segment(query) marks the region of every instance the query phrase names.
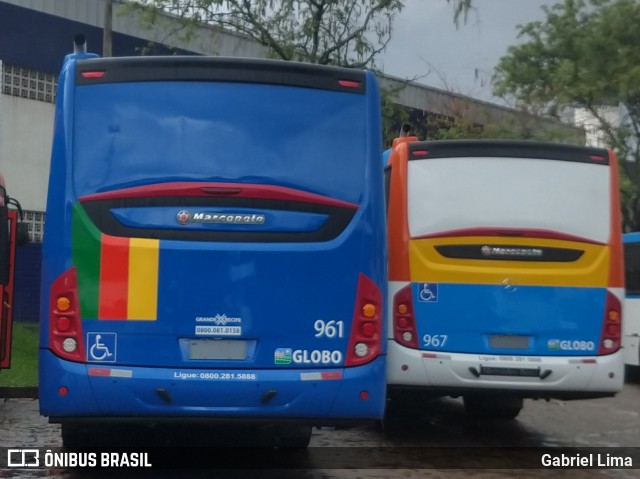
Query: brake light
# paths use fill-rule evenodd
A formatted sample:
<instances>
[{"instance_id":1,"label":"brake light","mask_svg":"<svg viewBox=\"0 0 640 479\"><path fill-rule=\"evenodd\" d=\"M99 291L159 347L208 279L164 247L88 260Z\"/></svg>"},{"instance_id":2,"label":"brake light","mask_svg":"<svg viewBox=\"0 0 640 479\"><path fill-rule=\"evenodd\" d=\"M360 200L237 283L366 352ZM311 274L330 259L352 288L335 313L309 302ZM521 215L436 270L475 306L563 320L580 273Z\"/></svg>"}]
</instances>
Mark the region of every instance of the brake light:
<instances>
[{"instance_id":1,"label":"brake light","mask_svg":"<svg viewBox=\"0 0 640 479\"><path fill-rule=\"evenodd\" d=\"M357 88L360 86L360 82L356 81L348 80L338 80L339 85L346 88Z\"/></svg>"},{"instance_id":2,"label":"brake light","mask_svg":"<svg viewBox=\"0 0 640 479\"><path fill-rule=\"evenodd\" d=\"M50 294L49 325L49 346L53 353L62 358L78 362L85 361L85 348L83 338L77 289L77 280L75 267L65 272L54 281L51 287Z\"/></svg>"},{"instance_id":3,"label":"brake light","mask_svg":"<svg viewBox=\"0 0 640 479\"><path fill-rule=\"evenodd\" d=\"M82 77L89 79L96 79L101 78L105 75L105 71L86 71L81 73Z\"/></svg>"},{"instance_id":4,"label":"brake light","mask_svg":"<svg viewBox=\"0 0 640 479\"><path fill-rule=\"evenodd\" d=\"M364 274L360 274L357 288L355 308L347 353L345 362L345 366L358 366L372 361L380 354L381 350L383 317L382 308L382 293L376 284Z\"/></svg>"},{"instance_id":5,"label":"brake light","mask_svg":"<svg viewBox=\"0 0 640 479\"><path fill-rule=\"evenodd\" d=\"M411 283L401 289L394 295L393 310L393 322L394 340L400 344L409 348L418 349L417 331L413 305Z\"/></svg>"},{"instance_id":6,"label":"brake light","mask_svg":"<svg viewBox=\"0 0 640 479\"><path fill-rule=\"evenodd\" d=\"M621 322L622 318L621 309L621 302L613 293L607 292L603 325L598 352L599 355L611 354L615 352L620 348L621 342Z\"/></svg>"}]
</instances>

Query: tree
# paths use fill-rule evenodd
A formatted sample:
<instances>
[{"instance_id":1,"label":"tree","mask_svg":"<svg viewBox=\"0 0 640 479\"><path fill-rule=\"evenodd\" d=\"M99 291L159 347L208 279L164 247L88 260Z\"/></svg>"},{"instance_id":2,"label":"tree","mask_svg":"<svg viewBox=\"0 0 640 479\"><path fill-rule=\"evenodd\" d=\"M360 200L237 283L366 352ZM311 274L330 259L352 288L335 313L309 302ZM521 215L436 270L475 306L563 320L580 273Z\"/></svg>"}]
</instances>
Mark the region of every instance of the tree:
<instances>
[{"instance_id":1,"label":"tree","mask_svg":"<svg viewBox=\"0 0 640 479\"><path fill-rule=\"evenodd\" d=\"M569 109L585 111L594 119L597 128L602 134L606 146L613 148L620 159L624 224L626 230L640 230L640 29L636 28L640 21L640 3L636 0L566 0L551 7L544 7L547 19L521 26L519 33L524 43L510 47L496 68L494 75L494 93L505 98L511 98L521 105L526 105L530 111L558 117ZM608 115L613 108L622 115Z\"/></svg>"},{"instance_id":2,"label":"tree","mask_svg":"<svg viewBox=\"0 0 640 479\"><path fill-rule=\"evenodd\" d=\"M358 68L375 68L375 57L385 49L391 37L394 16L401 11L405 2L401 0L169 0L133 0L126 8L138 10L143 16L144 22L150 25L155 23L161 14L170 14L177 20L176 24L187 37L193 33L195 27L205 24L222 28L249 38L268 48L270 55L275 58ZM471 8L472 0L445 0L452 5L456 22Z\"/></svg>"}]
</instances>

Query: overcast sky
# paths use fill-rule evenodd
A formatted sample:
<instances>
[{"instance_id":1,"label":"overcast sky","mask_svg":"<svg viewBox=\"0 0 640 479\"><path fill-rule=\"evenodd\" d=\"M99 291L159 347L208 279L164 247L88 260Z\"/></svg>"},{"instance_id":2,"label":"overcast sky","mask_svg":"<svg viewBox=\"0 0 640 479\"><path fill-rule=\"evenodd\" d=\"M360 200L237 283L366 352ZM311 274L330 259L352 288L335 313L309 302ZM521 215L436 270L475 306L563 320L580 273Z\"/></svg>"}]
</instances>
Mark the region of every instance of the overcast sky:
<instances>
[{"instance_id":1,"label":"overcast sky","mask_svg":"<svg viewBox=\"0 0 640 479\"><path fill-rule=\"evenodd\" d=\"M469 13L467 23L457 28L453 22L453 10L446 0L406 0L406 7L395 19L392 39L386 51L379 59L379 65L386 74L411 79L439 88L490 101L499 101L492 97L488 79L499 60L506 52L508 46L517 43L517 25L546 18L540 6L557 4L560 0L474 0L475 10ZM477 69L479 77L475 75Z\"/></svg>"}]
</instances>

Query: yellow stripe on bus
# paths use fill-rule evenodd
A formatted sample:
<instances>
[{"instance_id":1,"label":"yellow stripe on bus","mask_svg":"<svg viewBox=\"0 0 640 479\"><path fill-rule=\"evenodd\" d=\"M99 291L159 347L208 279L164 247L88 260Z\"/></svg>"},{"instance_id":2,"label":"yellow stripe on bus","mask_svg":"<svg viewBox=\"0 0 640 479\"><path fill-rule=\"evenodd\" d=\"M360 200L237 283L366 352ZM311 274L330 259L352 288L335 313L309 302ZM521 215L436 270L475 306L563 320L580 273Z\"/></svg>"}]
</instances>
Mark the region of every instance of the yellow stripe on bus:
<instances>
[{"instance_id":1,"label":"yellow stripe on bus","mask_svg":"<svg viewBox=\"0 0 640 479\"><path fill-rule=\"evenodd\" d=\"M414 282L485 284L501 284L507 280L516 285L553 286L608 287L610 252L608 246L560 240L534 238L476 237L448 237L444 238L414 239L409 241L410 280ZM550 247L575 249L585 251L578 260L569 262L522 261L500 260L447 258L438 253L434 246L445 245L508 245L534 247Z\"/></svg>"},{"instance_id":2,"label":"yellow stripe on bus","mask_svg":"<svg viewBox=\"0 0 640 479\"><path fill-rule=\"evenodd\" d=\"M130 238L129 265L128 306L127 315L129 320L157 320L158 283L159 255L159 240Z\"/></svg>"}]
</instances>

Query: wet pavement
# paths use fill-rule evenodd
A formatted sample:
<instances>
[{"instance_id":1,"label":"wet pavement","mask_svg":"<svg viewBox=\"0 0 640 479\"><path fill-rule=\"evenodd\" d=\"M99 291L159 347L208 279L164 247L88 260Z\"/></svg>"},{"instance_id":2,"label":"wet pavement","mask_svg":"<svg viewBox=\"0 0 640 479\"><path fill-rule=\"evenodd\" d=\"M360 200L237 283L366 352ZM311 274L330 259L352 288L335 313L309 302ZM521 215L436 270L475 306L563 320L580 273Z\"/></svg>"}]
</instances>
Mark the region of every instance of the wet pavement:
<instances>
[{"instance_id":1,"label":"wet pavement","mask_svg":"<svg viewBox=\"0 0 640 479\"><path fill-rule=\"evenodd\" d=\"M538 459L545 450L527 448L578 448L556 450L585 455L594 452L616 456L618 452L632 452L637 459L640 449L640 372L634 369L628 377L624 390L614 398L577 401L540 401L526 400L524 409L515 421L474 421L465 416L462 401L457 399L415 400L396 404L383 429L375 424L351 429L315 428L308 451L290 451L265 448L257 449L227 448L214 444L195 449L167 447L161 451L168 457L178 454L196 459L199 469L177 470L142 470L124 469L116 471L118 477L276 478L280 479L295 478L453 478L471 477L484 479L553 477L558 478L640 478L640 460L635 460L633 469L602 467L591 468L541 469ZM51 424L39 415L37 398L7 398L0 402L0 446L4 448L57 448L61 446L59 426ZM47 468L34 470L18 469L0 469L0 477L44 477L69 479L114 476L114 470ZM192 430L178 446L204 444L205 435L216 434L210 430ZM235 439L242 445L242 435ZM224 432L219 437L232 437Z\"/></svg>"}]
</instances>

